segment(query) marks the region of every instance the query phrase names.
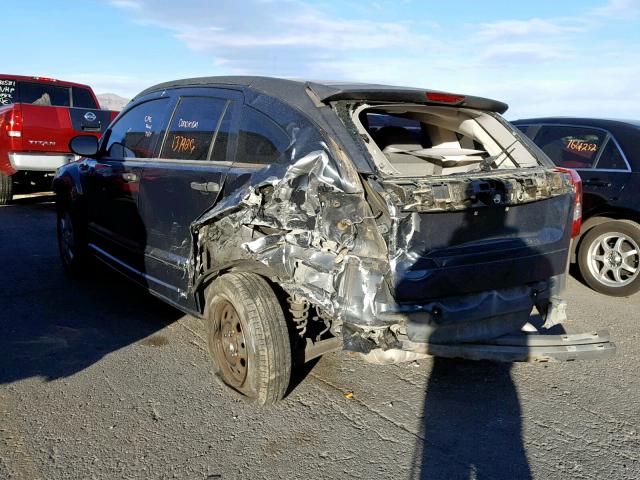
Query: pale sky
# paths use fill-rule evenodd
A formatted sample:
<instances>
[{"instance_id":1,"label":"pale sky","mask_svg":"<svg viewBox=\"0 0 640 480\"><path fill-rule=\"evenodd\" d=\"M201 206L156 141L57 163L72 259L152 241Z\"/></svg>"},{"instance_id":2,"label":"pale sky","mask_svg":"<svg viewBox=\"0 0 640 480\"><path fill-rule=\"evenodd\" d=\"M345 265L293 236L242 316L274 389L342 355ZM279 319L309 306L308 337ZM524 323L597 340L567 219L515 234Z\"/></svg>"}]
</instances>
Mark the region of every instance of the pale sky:
<instances>
[{"instance_id":1,"label":"pale sky","mask_svg":"<svg viewBox=\"0 0 640 480\"><path fill-rule=\"evenodd\" d=\"M247 74L302 78L362 81L429 88L492 97L510 104L507 119L550 115L576 115L640 119L640 89L636 86L640 77L640 0L484 1L380 0L376 1L214 0L34 0L7 2L3 6L3 73L47 76L91 84L98 93L113 92L129 98L150 85L167 80L197 76Z\"/></svg>"}]
</instances>

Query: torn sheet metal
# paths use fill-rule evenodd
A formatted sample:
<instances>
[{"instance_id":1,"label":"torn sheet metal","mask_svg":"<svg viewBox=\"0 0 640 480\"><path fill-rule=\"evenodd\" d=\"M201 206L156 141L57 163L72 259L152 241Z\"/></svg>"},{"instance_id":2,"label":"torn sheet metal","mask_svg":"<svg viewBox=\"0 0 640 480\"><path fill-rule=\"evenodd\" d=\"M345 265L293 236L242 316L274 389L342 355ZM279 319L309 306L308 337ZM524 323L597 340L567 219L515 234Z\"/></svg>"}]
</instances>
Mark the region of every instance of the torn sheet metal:
<instances>
[{"instance_id":1,"label":"torn sheet metal","mask_svg":"<svg viewBox=\"0 0 640 480\"><path fill-rule=\"evenodd\" d=\"M243 266L261 270L278 283L289 295L303 298L326 312L334 319L368 321L376 316L375 306L376 298L389 267L386 246L376 227L374 215L366 200L361 186L348 182L348 176L338 169L326 144L319 144L317 149L299 158L272 165L252 177L253 181L225 198L192 226L198 248L194 263L196 276ZM292 146L290 154L296 156L296 149Z\"/></svg>"},{"instance_id":2,"label":"torn sheet metal","mask_svg":"<svg viewBox=\"0 0 640 480\"><path fill-rule=\"evenodd\" d=\"M509 332L495 329L496 325L515 330L525 323L534 304L543 306L550 296L550 279L564 272L570 232L571 186L561 174L540 168L434 178L402 179L358 175L338 145L319 138L316 129L292 126L289 135L294 139L280 161L255 171L244 181L222 195L221 201L191 226L194 242L190 287L196 289L202 281L233 269L252 271L270 278L290 296L307 302L332 320L332 333L342 333L345 348L364 352L399 348L398 335L404 333L415 315L429 315L432 320L424 335L437 337L439 325L455 333L457 318L472 315L475 322L472 334L452 340L474 341ZM519 309L511 308L514 287L518 285ZM491 274L476 266L491 262ZM497 313L510 319L506 321L496 320ZM515 261L523 262L521 268L513 269ZM493 246L486 239L500 238Z\"/></svg>"}]
</instances>

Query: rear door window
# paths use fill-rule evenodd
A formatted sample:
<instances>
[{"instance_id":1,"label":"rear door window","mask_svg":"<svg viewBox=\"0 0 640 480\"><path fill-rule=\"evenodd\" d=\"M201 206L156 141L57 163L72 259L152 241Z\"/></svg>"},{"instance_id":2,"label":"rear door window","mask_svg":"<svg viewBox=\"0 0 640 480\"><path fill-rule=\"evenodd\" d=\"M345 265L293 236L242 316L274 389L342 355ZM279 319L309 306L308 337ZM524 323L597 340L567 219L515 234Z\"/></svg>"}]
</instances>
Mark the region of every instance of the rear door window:
<instances>
[{"instance_id":1,"label":"rear door window","mask_svg":"<svg viewBox=\"0 0 640 480\"><path fill-rule=\"evenodd\" d=\"M99 108L90 90L85 88L79 87L72 87L73 102L73 106L78 108L82 108L95 109Z\"/></svg>"},{"instance_id":2,"label":"rear door window","mask_svg":"<svg viewBox=\"0 0 640 480\"><path fill-rule=\"evenodd\" d=\"M250 107L244 106L242 113L242 118L239 135L238 148L238 152L236 158L237 163L260 165L268 165L276 162L289 145L290 140L286 132L276 123L266 115Z\"/></svg>"},{"instance_id":3,"label":"rear door window","mask_svg":"<svg viewBox=\"0 0 640 480\"><path fill-rule=\"evenodd\" d=\"M109 157L117 159L128 158L152 158L163 130L163 123L169 103L169 98L161 98L139 104L130 109L120 118L110 131L105 149Z\"/></svg>"},{"instance_id":4,"label":"rear door window","mask_svg":"<svg viewBox=\"0 0 640 480\"><path fill-rule=\"evenodd\" d=\"M30 104L44 106L59 106L66 107L70 106L70 88L50 84L26 82L20 82L19 88L20 94L20 102L24 104Z\"/></svg>"},{"instance_id":5,"label":"rear door window","mask_svg":"<svg viewBox=\"0 0 640 480\"><path fill-rule=\"evenodd\" d=\"M597 169L614 170L620 170L625 171L629 169L618 147L611 138L607 143L597 163L596 167Z\"/></svg>"},{"instance_id":6,"label":"rear door window","mask_svg":"<svg viewBox=\"0 0 640 480\"><path fill-rule=\"evenodd\" d=\"M216 135L229 102L223 99L208 97L182 97L171 120L159 158L185 160L205 160L209 159L214 148L214 142L226 145L227 140L226 135ZM224 160L224 154L221 159L214 155L214 159Z\"/></svg>"},{"instance_id":7,"label":"rear door window","mask_svg":"<svg viewBox=\"0 0 640 480\"><path fill-rule=\"evenodd\" d=\"M14 103L17 95L17 82L12 79L0 79L0 105L8 105Z\"/></svg>"},{"instance_id":8,"label":"rear door window","mask_svg":"<svg viewBox=\"0 0 640 480\"><path fill-rule=\"evenodd\" d=\"M587 169L593 167L607 136L605 131L586 127L564 126L555 126L547 125L541 127L535 138L535 142L546 155L559 167L578 169Z\"/></svg>"}]
</instances>

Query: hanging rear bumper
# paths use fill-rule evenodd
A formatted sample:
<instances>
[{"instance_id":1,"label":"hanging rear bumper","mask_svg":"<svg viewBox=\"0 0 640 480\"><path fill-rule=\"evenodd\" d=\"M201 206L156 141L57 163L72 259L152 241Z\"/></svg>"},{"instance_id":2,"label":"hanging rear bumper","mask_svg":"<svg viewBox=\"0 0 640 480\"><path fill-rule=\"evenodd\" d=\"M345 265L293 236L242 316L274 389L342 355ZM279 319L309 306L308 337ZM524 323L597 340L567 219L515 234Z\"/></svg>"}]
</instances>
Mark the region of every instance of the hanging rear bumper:
<instances>
[{"instance_id":1,"label":"hanging rear bumper","mask_svg":"<svg viewBox=\"0 0 640 480\"><path fill-rule=\"evenodd\" d=\"M610 339L608 331L603 330L596 332L577 334L563 334L555 335L539 333L523 333L512 335L507 335L490 340L476 343L439 344L415 342L408 340L400 340L402 350L438 357L511 362L554 362L580 360L590 360L606 358L614 355L616 351L616 346Z\"/></svg>"}]
</instances>

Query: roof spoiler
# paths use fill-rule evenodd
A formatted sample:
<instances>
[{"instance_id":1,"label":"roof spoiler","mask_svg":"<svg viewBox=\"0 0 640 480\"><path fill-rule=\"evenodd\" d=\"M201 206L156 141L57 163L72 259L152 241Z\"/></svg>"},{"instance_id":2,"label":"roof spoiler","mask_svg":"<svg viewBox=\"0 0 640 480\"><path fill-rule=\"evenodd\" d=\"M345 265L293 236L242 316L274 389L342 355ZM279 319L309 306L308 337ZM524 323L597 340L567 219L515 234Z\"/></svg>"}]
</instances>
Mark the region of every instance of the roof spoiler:
<instances>
[{"instance_id":1,"label":"roof spoiler","mask_svg":"<svg viewBox=\"0 0 640 480\"><path fill-rule=\"evenodd\" d=\"M306 86L316 95L321 102L328 104L335 101L346 100L357 100L377 102L398 102L431 105L463 107L496 112L502 114L508 109L508 104L501 102L481 97L469 96L437 91L405 87L396 87L384 85L358 84L323 84L307 81Z\"/></svg>"}]
</instances>

